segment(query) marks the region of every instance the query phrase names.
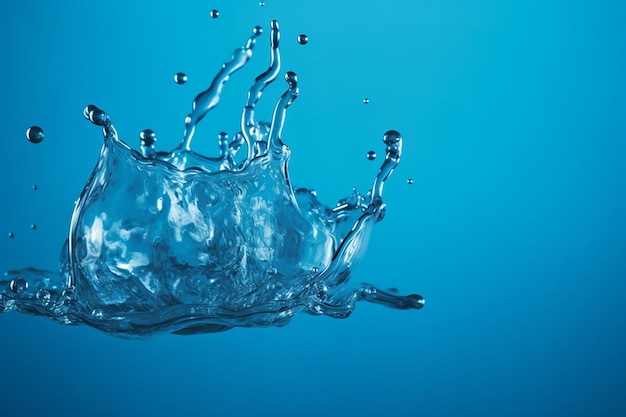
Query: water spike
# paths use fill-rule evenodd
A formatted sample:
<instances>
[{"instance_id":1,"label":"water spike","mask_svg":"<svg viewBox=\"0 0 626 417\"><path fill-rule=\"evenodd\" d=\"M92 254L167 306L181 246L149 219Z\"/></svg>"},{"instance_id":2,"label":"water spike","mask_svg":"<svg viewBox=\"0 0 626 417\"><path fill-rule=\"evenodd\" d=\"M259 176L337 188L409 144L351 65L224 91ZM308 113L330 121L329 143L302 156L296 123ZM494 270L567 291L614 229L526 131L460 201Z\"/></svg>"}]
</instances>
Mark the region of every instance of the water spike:
<instances>
[{"instance_id":1,"label":"water spike","mask_svg":"<svg viewBox=\"0 0 626 417\"><path fill-rule=\"evenodd\" d=\"M288 90L284 92L276 104L273 114L270 132L269 133L268 145L274 154L278 155L282 154L284 145L281 139L287 109L299 95L299 89L297 85L297 76L295 72L290 71L285 74L285 79L289 85Z\"/></svg>"},{"instance_id":2,"label":"water spike","mask_svg":"<svg viewBox=\"0 0 626 417\"><path fill-rule=\"evenodd\" d=\"M371 194L371 205L378 206L382 206L382 195L384 184L387 179L399 163L402 151L402 137L398 131L390 130L383 135L383 140L386 145L386 151L385 159L380 167L373 184Z\"/></svg>"},{"instance_id":3,"label":"water spike","mask_svg":"<svg viewBox=\"0 0 626 417\"><path fill-rule=\"evenodd\" d=\"M246 142L248 146L248 152L247 157L243 165L244 168L250 160L259 155L253 155L256 139L251 137L252 132L255 126L254 109L261 97L266 86L276 79L280 71L281 63L279 47L280 33L278 21L272 20L271 24L270 47L270 64L267 70L258 76L248 92L246 104L242 112L241 121L241 130Z\"/></svg>"},{"instance_id":4,"label":"water spike","mask_svg":"<svg viewBox=\"0 0 626 417\"><path fill-rule=\"evenodd\" d=\"M114 127L108 114L94 105L90 104L83 109L83 116L94 125L103 127L103 134L106 138L114 140L119 142L119 140L116 129Z\"/></svg>"},{"instance_id":5,"label":"water spike","mask_svg":"<svg viewBox=\"0 0 626 417\"><path fill-rule=\"evenodd\" d=\"M213 80L208 89L196 96L192 104L192 111L185 120L185 130L183 139L181 143L174 152L184 150L188 151L192 149L190 145L194 134L197 123L205 117L207 113L219 103L222 90L231 75L245 65L252 56L252 50L255 44L257 37L261 35L262 31L262 27L256 26L253 31L245 46L239 48L234 51L230 61L223 64L220 70Z\"/></svg>"}]
</instances>

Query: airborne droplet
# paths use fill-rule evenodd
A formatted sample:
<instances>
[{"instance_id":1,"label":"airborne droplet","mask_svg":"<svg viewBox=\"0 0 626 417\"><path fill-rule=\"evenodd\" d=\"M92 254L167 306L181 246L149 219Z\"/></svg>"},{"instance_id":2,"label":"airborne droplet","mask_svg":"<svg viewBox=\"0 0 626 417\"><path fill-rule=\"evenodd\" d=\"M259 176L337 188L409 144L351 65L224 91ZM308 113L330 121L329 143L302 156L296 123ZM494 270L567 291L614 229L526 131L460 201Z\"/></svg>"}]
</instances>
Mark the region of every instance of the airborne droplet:
<instances>
[{"instance_id":1,"label":"airborne droplet","mask_svg":"<svg viewBox=\"0 0 626 417\"><path fill-rule=\"evenodd\" d=\"M374 151L371 151L367 152L366 156L368 160L372 160L376 159L377 155Z\"/></svg>"},{"instance_id":2,"label":"airborne droplet","mask_svg":"<svg viewBox=\"0 0 626 417\"><path fill-rule=\"evenodd\" d=\"M25 292L25 291L28 287L28 283L25 278L21 277L17 277L10 282L10 290L17 294L21 294Z\"/></svg>"},{"instance_id":3,"label":"airborne droplet","mask_svg":"<svg viewBox=\"0 0 626 417\"><path fill-rule=\"evenodd\" d=\"M219 11L215 9L214 9L210 11L210 17L214 19L218 18L219 16Z\"/></svg>"},{"instance_id":4,"label":"airborne droplet","mask_svg":"<svg viewBox=\"0 0 626 417\"><path fill-rule=\"evenodd\" d=\"M44 137L44 133L43 129L38 126L31 126L31 127L27 129L26 134L27 139L32 143L37 144L43 141Z\"/></svg>"},{"instance_id":5,"label":"airborne droplet","mask_svg":"<svg viewBox=\"0 0 626 417\"><path fill-rule=\"evenodd\" d=\"M299 44L303 45L307 44L309 40L307 35L305 34L300 34L297 39Z\"/></svg>"},{"instance_id":6,"label":"airborne droplet","mask_svg":"<svg viewBox=\"0 0 626 417\"><path fill-rule=\"evenodd\" d=\"M139 136L141 141L141 146L150 147L152 147L157 140L156 135L154 131L150 129L144 129L144 130L140 132Z\"/></svg>"},{"instance_id":7,"label":"airborne droplet","mask_svg":"<svg viewBox=\"0 0 626 417\"><path fill-rule=\"evenodd\" d=\"M174 80L177 84L181 85L186 83L188 79L186 74L182 72L179 72L174 75Z\"/></svg>"}]
</instances>

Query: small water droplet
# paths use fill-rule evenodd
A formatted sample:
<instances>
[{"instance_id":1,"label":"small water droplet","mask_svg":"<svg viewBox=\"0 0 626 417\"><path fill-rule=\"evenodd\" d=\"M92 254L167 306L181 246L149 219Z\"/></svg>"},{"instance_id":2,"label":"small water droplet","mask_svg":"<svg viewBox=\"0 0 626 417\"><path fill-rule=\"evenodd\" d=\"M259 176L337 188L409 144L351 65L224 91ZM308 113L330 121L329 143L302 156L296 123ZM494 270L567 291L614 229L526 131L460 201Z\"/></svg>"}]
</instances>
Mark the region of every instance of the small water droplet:
<instances>
[{"instance_id":1,"label":"small water droplet","mask_svg":"<svg viewBox=\"0 0 626 417\"><path fill-rule=\"evenodd\" d=\"M297 39L299 44L304 45L308 43L309 39L307 35L305 34L300 34Z\"/></svg>"},{"instance_id":2,"label":"small water droplet","mask_svg":"<svg viewBox=\"0 0 626 417\"><path fill-rule=\"evenodd\" d=\"M187 75L186 74L182 72L179 72L174 75L174 80L177 84L181 85L186 83L188 79Z\"/></svg>"},{"instance_id":3,"label":"small water droplet","mask_svg":"<svg viewBox=\"0 0 626 417\"><path fill-rule=\"evenodd\" d=\"M415 181L411 178L410 178L408 179L407 180L407 184L412 185L414 182Z\"/></svg>"},{"instance_id":4,"label":"small water droplet","mask_svg":"<svg viewBox=\"0 0 626 417\"><path fill-rule=\"evenodd\" d=\"M102 110L98 108L94 105L87 105L83 110L83 116L88 120L95 125L100 126L106 126L110 125L110 120L108 115Z\"/></svg>"},{"instance_id":5,"label":"small water droplet","mask_svg":"<svg viewBox=\"0 0 626 417\"><path fill-rule=\"evenodd\" d=\"M364 104L369 104L370 101L369 98L364 98L363 101Z\"/></svg>"},{"instance_id":6,"label":"small water droplet","mask_svg":"<svg viewBox=\"0 0 626 417\"><path fill-rule=\"evenodd\" d=\"M26 130L26 136L28 140L32 143L37 144L43 141L44 137L44 132L42 128L38 126L32 126Z\"/></svg>"},{"instance_id":7,"label":"small water droplet","mask_svg":"<svg viewBox=\"0 0 626 417\"><path fill-rule=\"evenodd\" d=\"M8 235L9 238L14 238L15 236L13 232L9 232Z\"/></svg>"},{"instance_id":8,"label":"small water droplet","mask_svg":"<svg viewBox=\"0 0 626 417\"><path fill-rule=\"evenodd\" d=\"M210 11L210 17L214 19L218 18L220 13L219 12L218 10L214 9Z\"/></svg>"},{"instance_id":9,"label":"small water droplet","mask_svg":"<svg viewBox=\"0 0 626 417\"><path fill-rule=\"evenodd\" d=\"M154 145L154 144L157 140L156 135L154 131L150 129L144 129L144 130L140 132L139 136L141 141L141 146L150 147Z\"/></svg>"},{"instance_id":10,"label":"small water droplet","mask_svg":"<svg viewBox=\"0 0 626 417\"><path fill-rule=\"evenodd\" d=\"M375 152L375 151L370 150L372 151L367 152L366 156L368 160L372 160L376 159L377 155Z\"/></svg>"},{"instance_id":11,"label":"small water droplet","mask_svg":"<svg viewBox=\"0 0 626 417\"><path fill-rule=\"evenodd\" d=\"M32 230L36 230L37 229L37 225L35 224L31 224L31 228Z\"/></svg>"},{"instance_id":12,"label":"small water droplet","mask_svg":"<svg viewBox=\"0 0 626 417\"><path fill-rule=\"evenodd\" d=\"M21 294L25 292L28 287L28 283L24 277L17 277L10 282L10 290L17 294Z\"/></svg>"},{"instance_id":13,"label":"small water droplet","mask_svg":"<svg viewBox=\"0 0 626 417\"><path fill-rule=\"evenodd\" d=\"M259 4L260 7L264 7L265 6L265 2L264 1L260 1Z\"/></svg>"},{"instance_id":14,"label":"small water droplet","mask_svg":"<svg viewBox=\"0 0 626 417\"><path fill-rule=\"evenodd\" d=\"M34 191L38 190L38 186L37 185L33 185L32 188Z\"/></svg>"}]
</instances>

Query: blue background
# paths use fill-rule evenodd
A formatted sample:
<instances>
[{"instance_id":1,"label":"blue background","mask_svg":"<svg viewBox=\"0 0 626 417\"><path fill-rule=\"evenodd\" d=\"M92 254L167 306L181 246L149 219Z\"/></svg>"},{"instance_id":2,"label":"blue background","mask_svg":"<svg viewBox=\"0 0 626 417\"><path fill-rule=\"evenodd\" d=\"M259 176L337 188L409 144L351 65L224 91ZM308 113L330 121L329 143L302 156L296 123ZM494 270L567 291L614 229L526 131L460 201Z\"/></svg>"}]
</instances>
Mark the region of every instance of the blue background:
<instances>
[{"instance_id":1,"label":"blue background","mask_svg":"<svg viewBox=\"0 0 626 417\"><path fill-rule=\"evenodd\" d=\"M194 145L204 154L217 155L215 136L221 129L234 133L246 92L255 76L268 65L268 21L278 18L282 31L283 71L294 70L299 74L301 95L289 110L284 136L293 153L290 170L294 185L316 188L321 201L331 204L355 187L367 191L383 155L382 133L393 128L405 137L403 160L384 190L388 216L374 230L366 256L356 269L353 280L422 294L428 302L422 311L397 311L361 302L347 321L299 315L285 328L237 329L223 333L188 337L165 335L142 341L121 340L86 327L66 327L41 318L11 313L0 316L0 415L128 416L315 416L626 416L626 224L624 220L626 159L626 6L620 1L337 1L255 1L108 1L104 2L24 0L0 3L0 118L2 215L0 219L0 271L28 266L55 269L74 203L96 162L101 142L100 130L82 119L82 108L91 102L109 112L123 139L138 147L138 132L149 127L157 132L159 150L171 149L180 139L193 96L206 88L221 65L259 23L266 29L251 62L227 83L221 105L201 123ZM259 109L266 119L285 83L278 80L266 93ZM37 146L25 140L24 130L34 124L44 127L46 139ZM187 72L190 81L181 87L171 80L177 71ZM311 40L305 47L295 42L301 32ZM380 157L372 163L364 156L372 148ZM207 16L213 7L221 11L218 20Z\"/></svg>"}]
</instances>

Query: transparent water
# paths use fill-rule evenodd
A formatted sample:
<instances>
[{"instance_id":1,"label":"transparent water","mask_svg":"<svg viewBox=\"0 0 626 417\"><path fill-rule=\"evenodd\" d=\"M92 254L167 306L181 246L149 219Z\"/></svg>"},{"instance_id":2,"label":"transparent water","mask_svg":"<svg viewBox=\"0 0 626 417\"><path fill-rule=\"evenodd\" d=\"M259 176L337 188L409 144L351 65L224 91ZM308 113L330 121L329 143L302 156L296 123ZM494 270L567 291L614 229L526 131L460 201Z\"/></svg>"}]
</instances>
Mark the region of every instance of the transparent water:
<instances>
[{"instance_id":1,"label":"transparent water","mask_svg":"<svg viewBox=\"0 0 626 417\"><path fill-rule=\"evenodd\" d=\"M180 144L170 152L156 151L157 134L148 129L141 132L139 152L120 139L108 113L91 104L84 109L84 117L103 130L104 141L98 162L75 206L67 241L61 252L59 271L45 271L31 267L7 272L0 282L0 310L42 315L66 324L85 324L115 335L137 338L165 331L186 334L221 331L237 326L285 325L298 312L342 318L350 316L357 302L362 300L400 309L419 309L425 304L421 295L398 295L395 290L382 291L367 283L355 288L349 283L353 266L363 253L372 226L384 218L383 185L401 159L403 137L393 129L384 134L385 155L370 190L364 194L355 191L332 207L320 203L312 189L292 187L288 173L289 147L281 140L288 107L298 98L299 88L296 73L286 72L287 89L276 102L271 122L257 120L254 110L266 87L280 75L279 27L276 21L271 22L269 68L255 79L247 95L238 131L231 136L224 132L218 134L219 156L210 158L193 151L194 128L220 100L220 94L230 76L247 63L262 29L256 26L245 45L235 50L230 60L224 63L207 90L197 95L185 123L185 131Z\"/></svg>"}]
</instances>

